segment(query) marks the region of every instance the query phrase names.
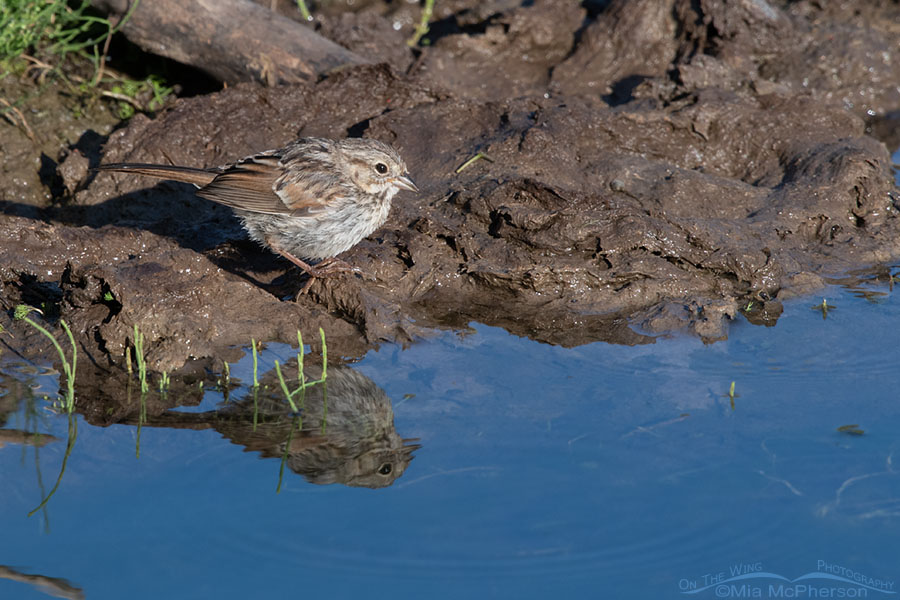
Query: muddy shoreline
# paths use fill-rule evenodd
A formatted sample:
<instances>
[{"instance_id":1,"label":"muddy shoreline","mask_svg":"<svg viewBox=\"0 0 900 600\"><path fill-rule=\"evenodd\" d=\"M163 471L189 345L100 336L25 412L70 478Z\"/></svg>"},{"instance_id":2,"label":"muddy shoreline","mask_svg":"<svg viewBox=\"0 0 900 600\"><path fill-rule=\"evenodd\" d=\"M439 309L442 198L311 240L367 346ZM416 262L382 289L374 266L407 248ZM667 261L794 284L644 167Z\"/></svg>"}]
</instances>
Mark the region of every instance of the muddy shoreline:
<instances>
[{"instance_id":1,"label":"muddy shoreline","mask_svg":"<svg viewBox=\"0 0 900 600\"><path fill-rule=\"evenodd\" d=\"M114 132L89 130L42 161L40 148L7 166L40 183L4 186L0 224L0 298L7 310L22 302L44 307L50 321L62 316L78 334L78 344L96 370L120 370L136 324L146 336L149 364L156 370L192 369L187 362L229 360L233 347L257 339L295 343L298 328L310 336L323 327L335 356L353 360L381 341L406 343L478 320L543 342L571 346L599 340L624 344L651 343L657 334L685 330L711 341L724 338L733 318L771 325L780 313L780 300L820 289L828 275L896 260L900 253L899 191L895 186L889 151L899 143L900 49L891 23L900 22L900 4L886 1L856 2L854 11L813 2L633 2L586 3L538 1L528 5L499 1L439 3L432 45L411 51L391 23L400 18L391 4L366 3L359 12L320 16L318 32L358 53L377 51L378 64L344 68L314 83L277 87L244 84L181 101L153 119L139 115ZM341 257L370 274L316 281L307 295L292 300L304 280L292 265L249 242L229 210L197 198L186 185L91 172L99 162L134 161L213 166L308 135L373 137L396 145L422 193L397 196L387 225ZM15 335L2 343L26 356L47 346L7 313L0 324ZM460 166L478 153L488 156L459 171ZM6 139L22 134L4 124Z\"/></svg>"}]
</instances>

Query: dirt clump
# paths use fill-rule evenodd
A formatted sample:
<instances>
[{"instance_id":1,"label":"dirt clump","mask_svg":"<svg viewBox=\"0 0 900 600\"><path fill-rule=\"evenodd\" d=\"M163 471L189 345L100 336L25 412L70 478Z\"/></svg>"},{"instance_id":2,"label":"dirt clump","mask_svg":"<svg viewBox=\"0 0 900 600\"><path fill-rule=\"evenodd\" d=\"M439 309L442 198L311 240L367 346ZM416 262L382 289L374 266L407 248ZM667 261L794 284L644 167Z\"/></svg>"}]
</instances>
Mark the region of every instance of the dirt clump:
<instances>
[{"instance_id":1,"label":"dirt clump","mask_svg":"<svg viewBox=\"0 0 900 600\"><path fill-rule=\"evenodd\" d=\"M600 340L629 344L648 343L659 333L685 328L708 340L725 338L729 322L743 313L753 323L770 324L780 315L780 300L820 288L826 275L891 261L900 256L898 194L886 145L867 134L900 108L900 65L888 19L900 20L898 3L861 2L852 17L814 2L671 0L574 4L570 2L457 2L435 22L429 47L373 51L384 63L344 68L315 83L269 88L246 84L182 101L156 118L137 117L109 137L102 154L65 160L56 173L67 200L29 212L8 201L0 225L0 279L8 306L50 287L60 314L78 327L81 344L98 366L120 364L136 323L146 335L153 368L170 370L253 338L288 342L321 325L342 356L354 357L381 341L408 342L441 327L461 327L474 320L505 327L513 333L568 346ZM314 282L308 294L292 300L303 281L295 267L248 242L230 211L195 197L190 186L88 171L100 160L213 166L308 135L374 137L398 147L422 193L397 196L387 225L341 257L370 277L342 276ZM386 4L370 3L357 16L331 16L318 31L362 54L361 27L370 22L384 44L403 43L392 23L408 22Z\"/></svg>"}]
</instances>

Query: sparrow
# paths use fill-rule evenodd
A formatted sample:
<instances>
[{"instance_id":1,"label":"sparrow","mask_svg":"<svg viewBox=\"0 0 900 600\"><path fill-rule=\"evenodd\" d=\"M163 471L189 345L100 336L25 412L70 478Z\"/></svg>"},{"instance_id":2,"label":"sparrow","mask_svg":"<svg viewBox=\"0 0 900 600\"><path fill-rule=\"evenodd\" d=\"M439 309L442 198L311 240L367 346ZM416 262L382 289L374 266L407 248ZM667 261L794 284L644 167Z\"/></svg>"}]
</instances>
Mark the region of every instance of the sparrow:
<instances>
[{"instance_id":1,"label":"sparrow","mask_svg":"<svg viewBox=\"0 0 900 600\"><path fill-rule=\"evenodd\" d=\"M193 184L197 187L197 196L231 207L241 220L250 238L292 262L311 277L300 293L306 292L314 279L356 269L336 257L368 236L386 221L394 195L401 190L419 192L399 154L391 145L373 139L353 138L338 140L310 137L296 140L280 149L264 151L220 167L202 168L168 165L131 163L112 163L98 166L98 170L132 173Z\"/></svg>"}]
</instances>

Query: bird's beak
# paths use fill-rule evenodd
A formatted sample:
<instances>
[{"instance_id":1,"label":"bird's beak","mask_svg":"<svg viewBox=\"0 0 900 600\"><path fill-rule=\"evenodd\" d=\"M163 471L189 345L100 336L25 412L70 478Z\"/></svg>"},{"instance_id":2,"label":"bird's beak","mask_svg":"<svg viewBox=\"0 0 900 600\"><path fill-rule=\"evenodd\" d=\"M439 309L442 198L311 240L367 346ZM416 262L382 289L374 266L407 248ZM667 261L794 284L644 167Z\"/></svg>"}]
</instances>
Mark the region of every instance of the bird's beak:
<instances>
[{"instance_id":1,"label":"bird's beak","mask_svg":"<svg viewBox=\"0 0 900 600\"><path fill-rule=\"evenodd\" d=\"M419 192L419 188L415 184L409 177L408 175L403 175L393 179L392 182L398 188L407 190L413 192Z\"/></svg>"}]
</instances>

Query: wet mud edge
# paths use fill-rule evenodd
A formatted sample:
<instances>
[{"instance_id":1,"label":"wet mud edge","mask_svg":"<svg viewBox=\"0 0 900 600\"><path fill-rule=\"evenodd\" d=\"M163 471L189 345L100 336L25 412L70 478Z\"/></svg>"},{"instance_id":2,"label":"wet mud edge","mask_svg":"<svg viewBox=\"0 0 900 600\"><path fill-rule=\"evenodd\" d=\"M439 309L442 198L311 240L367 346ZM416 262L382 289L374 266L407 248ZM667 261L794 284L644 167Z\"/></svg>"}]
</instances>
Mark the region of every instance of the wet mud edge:
<instances>
[{"instance_id":1,"label":"wet mud edge","mask_svg":"<svg viewBox=\"0 0 900 600\"><path fill-rule=\"evenodd\" d=\"M780 300L822 288L826 276L856 267L889 263L900 255L898 201L888 147L870 134L899 108L900 64L884 54L895 41L879 27L898 12L897 4L872 2L852 16L811 3L637 2L611 3L595 14L573 3L486 3L496 7L475 27L472 6L449 15L458 25L415 54L391 53L380 64L343 69L314 84L272 88L243 84L207 96L185 99L153 120L140 115L109 137L101 154L63 153L56 172L64 192L52 201L4 200L0 228L0 297L8 310L20 302L46 306L49 318L62 317L71 325L90 364L99 369L121 368L136 324L144 334L150 368L173 371L199 359L233 361L233 347L257 339L295 343L298 328L310 339L323 327L335 356L353 359L380 342L408 343L439 330L481 321L543 342L571 346L599 340L625 344L649 343L659 333L687 330L708 340L723 339L735 317L771 325L780 315ZM100 160L215 166L305 135L375 137L398 147L422 193L398 195L386 226L341 257L366 273L319 280L295 302L303 278L291 265L247 241L231 211L195 197L190 186L89 171ZM6 316L2 324L16 336L3 342L18 353L42 347L40 338ZM346 16L322 28L340 42L358 22ZM373 28L391 44L390 27ZM456 171L479 152L486 157ZM833 66L831 78L813 76Z\"/></svg>"}]
</instances>

